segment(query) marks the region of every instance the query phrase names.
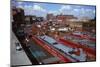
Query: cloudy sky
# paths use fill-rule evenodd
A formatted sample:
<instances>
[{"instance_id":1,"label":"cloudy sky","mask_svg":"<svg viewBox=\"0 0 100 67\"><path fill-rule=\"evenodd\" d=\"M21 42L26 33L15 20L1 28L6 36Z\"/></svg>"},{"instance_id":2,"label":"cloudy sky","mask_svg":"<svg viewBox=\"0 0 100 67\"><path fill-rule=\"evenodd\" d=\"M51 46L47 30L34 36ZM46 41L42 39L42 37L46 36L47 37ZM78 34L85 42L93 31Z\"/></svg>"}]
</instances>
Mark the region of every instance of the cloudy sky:
<instances>
[{"instance_id":1,"label":"cloudy sky","mask_svg":"<svg viewBox=\"0 0 100 67\"><path fill-rule=\"evenodd\" d=\"M67 15L73 15L79 18L83 18L82 17L86 18L90 18L91 19L95 17L95 11L96 13L95 9L95 6L91 6L81 5L75 5L65 4L61 4L47 3L41 3L27 2L13 2L13 5L17 6L15 7L20 7L24 9L25 13L25 15L32 15L41 16L45 17L47 13L53 13L54 15L61 14L61 13Z\"/></svg>"}]
</instances>

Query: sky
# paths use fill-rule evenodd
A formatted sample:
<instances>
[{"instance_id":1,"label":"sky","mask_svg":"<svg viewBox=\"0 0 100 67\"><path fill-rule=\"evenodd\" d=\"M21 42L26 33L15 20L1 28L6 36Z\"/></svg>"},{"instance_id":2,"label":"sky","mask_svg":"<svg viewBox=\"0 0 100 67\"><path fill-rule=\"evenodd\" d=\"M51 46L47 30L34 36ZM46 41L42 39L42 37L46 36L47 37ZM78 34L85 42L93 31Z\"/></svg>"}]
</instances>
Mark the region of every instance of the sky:
<instances>
[{"instance_id":1,"label":"sky","mask_svg":"<svg viewBox=\"0 0 100 67\"><path fill-rule=\"evenodd\" d=\"M19 8L19 7L24 9L25 15L34 15L38 16L47 17L45 16L49 13L53 13L55 15L61 14L68 15L74 15L75 17L82 18L86 18L93 19L95 16L95 12L96 12L95 8L97 7L93 6L83 5L79 5L65 4L59 4L55 3L57 4L53 3L43 3L29 2L20 2L22 1L17 2L13 1L12 4L13 5Z\"/></svg>"}]
</instances>

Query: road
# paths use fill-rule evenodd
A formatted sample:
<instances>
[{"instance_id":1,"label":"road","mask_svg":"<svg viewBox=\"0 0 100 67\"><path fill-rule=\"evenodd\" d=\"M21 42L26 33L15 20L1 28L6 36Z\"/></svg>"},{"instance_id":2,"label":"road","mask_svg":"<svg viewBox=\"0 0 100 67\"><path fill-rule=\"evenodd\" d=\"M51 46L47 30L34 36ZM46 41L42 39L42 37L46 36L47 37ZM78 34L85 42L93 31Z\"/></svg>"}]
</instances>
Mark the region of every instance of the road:
<instances>
[{"instance_id":1,"label":"road","mask_svg":"<svg viewBox=\"0 0 100 67\"><path fill-rule=\"evenodd\" d=\"M17 51L16 50L15 42L19 42L14 33L12 31L11 36L12 34L11 41L11 65L15 65L13 66L18 65L31 65L32 64L24 51L25 50Z\"/></svg>"}]
</instances>

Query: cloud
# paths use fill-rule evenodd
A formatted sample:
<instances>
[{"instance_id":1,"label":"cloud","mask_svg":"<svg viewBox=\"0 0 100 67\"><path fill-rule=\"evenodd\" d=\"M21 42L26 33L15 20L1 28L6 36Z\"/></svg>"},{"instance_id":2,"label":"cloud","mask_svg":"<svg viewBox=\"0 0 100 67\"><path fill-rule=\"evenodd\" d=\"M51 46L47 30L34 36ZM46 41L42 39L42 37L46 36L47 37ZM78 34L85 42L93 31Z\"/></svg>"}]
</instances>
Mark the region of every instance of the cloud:
<instances>
[{"instance_id":1,"label":"cloud","mask_svg":"<svg viewBox=\"0 0 100 67\"><path fill-rule=\"evenodd\" d=\"M31 8L32 10L32 6L28 5L24 5L24 8L28 9Z\"/></svg>"},{"instance_id":2,"label":"cloud","mask_svg":"<svg viewBox=\"0 0 100 67\"><path fill-rule=\"evenodd\" d=\"M79 9L73 9L73 11L78 12L79 12Z\"/></svg>"},{"instance_id":3,"label":"cloud","mask_svg":"<svg viewBox=\"0 0 100 67\"><path fill-rule=\"evenodd\" d=\"M62 7L58 10L61 12L65 10L70 10L71 8L71 6L69 5L65 5L61 6Z\"/></svg>"},{"instance_id":4,"label":"cloud","mask_svg":"<svg viewBox=\"0 0 100 67\"><path fill-rule=\"evenodd\" d=\"M22 5L24 3L22 2L18 2L17 1L18 5Z\"/></svg>"},{"instance_id":5,"label":"cloud","mask_svg":"<svg viewBox=\"0 0 100 67\"><path fill-rule=\"evenodd\" d=\"M94 9L93 11L94 15L96 12Z\"/></svg>"},{"instance_id":6,"label":"cloud","mask_svg":"<svg viewBox=\"0 0 100 67\"><path fill-rule=\"evenodd\" d=\"M81 8L83 6L77 5L73 6L76 8Z\"/></svg>"},{"instance_id":7,"label":"cloud","mask_svg":"<svg viewBox=\"0 0 100 67\"><path fill-rule=\"evenodd\" d=\"M25 10L26 12L25 11L26 15L33 15L45 17L47 12L48 11L41 6L36 4L32 5L34 6L27 6L28 9Z\"/></svg>"},{"instance_id":8,"label":"cloud","mask_svg":"<svg viewBox=\"0 0 100 67\"><path fill-rule=\"evenodd\" d=\"M87 11L83 8L81 8L80 11L81 14L85 14L86 12Z\"/></svg>"},{"instance_id":9,"label":"cloud","mask_svg":"<svg viewBox=\"0 0 100 67\"><path fill-rule=\"evenodd\" d=\"M51 10L47 12L49 13L53 13L55 15L59 14L59 12L55 10L56 11Z\"/></svg>"},{"instance_id":10,"label":"cloud","mask_svg":"<svg viewBox=\"0 0 100 67\"><path fill-rule=\"evenodd\" d=\"M87 17L91 19L92 17L93 19L95 15L94 12L95 10L87 8L80 8L78 12L76 9L73 10L77 12L73 14L75 15L79 18Z\"/></svg>"},{"instance_id":11,"label":"cloud","mask_svg":"<svg viewBox=\"0 0 100 67\"><path fill-rule=\"evenodd\" d=\"M23 6L22 5L18 5L17 8L23 8Z\"/></svg>"},{"instance_id":12,"label":"cloud","mask_svg":"<svg viewBox=\"0 0 100 67\"><path fill-rule=\"evenodd\" d=\"M86 9L87 12L91 12L93 10L91 9Z\"/></svg>"},{"instance_id":13,"label":"cloud","mask_svg":"<svg viewBox=\"0 0 100 67\"><path fill-rule=\"evenodd\" d=\"M44 5L38 3L30 4L25 4L21 2L18 2L17 8L18 7L23 8L25 12L26 15L31 15L44 16L48 13L53 13L55 15L62 13L63 14L70 15L74 15L78 17L85 16L89 17L88 16L90 17L95 15L95 9L87 8L86 8L82 6L78 6L74 5L76 6L70 5L61 5L59 9L58 7L56 10L56 7L54 11L54 9L49 9L47 10L45 6L45 8L43 7ZM49 6L48 5L48 7L49 7Z\"/></svg>"},{"instance_id":14,"label":"cloud","mask_svg":"<svg viewBox=\"0 0 100 67\"><path fill-rule=\"evenodd\" d=\"M25 4L24 6L22 5L17 5L17 7L22 8L24 9L25 15L31 15L44 16L47 12L48 11L39 5L38 4L30 5Z\"/></svg>"},{"instance_id":15,"label":"cloud","mask_svg":"<svg viewBox=\"0 0 100 67\"><path fill-rule=\"evenodd\" d=\"M34 5L33 8L33 10L41 11L46 12L46 10L42 7L38 5Z\"/></svg>"},{"instance_id":16,"label":"cloud","mask_svg":"<svg viewBox=\"0 0 100 67\"><path fill-rule=\"evenodd\" d=\"M56 11L48 11L48 13L56 13Z\"/></svg>"}]
</instances>

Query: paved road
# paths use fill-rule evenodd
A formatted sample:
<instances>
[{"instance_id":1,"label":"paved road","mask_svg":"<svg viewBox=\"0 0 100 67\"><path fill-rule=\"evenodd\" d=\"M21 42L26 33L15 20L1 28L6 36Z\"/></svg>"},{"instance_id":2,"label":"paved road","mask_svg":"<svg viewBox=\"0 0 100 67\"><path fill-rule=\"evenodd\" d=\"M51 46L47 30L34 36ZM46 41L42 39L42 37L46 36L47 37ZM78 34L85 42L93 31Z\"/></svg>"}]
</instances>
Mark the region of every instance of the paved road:
<instances>
[{"instance_id":1,"label":"paved road","mask_svg":"<svg viewBox=\"0 0 100 67\"><path fill-rule=\"evenodd\" d=\"M31 65L32 64L28 58L25 52L23 51L25 50L20 51L16 51L16 49L15 42L19 42L13 32L11 34L12 38L11 36L11 65Z\"/></svg>"}]
</instances>

